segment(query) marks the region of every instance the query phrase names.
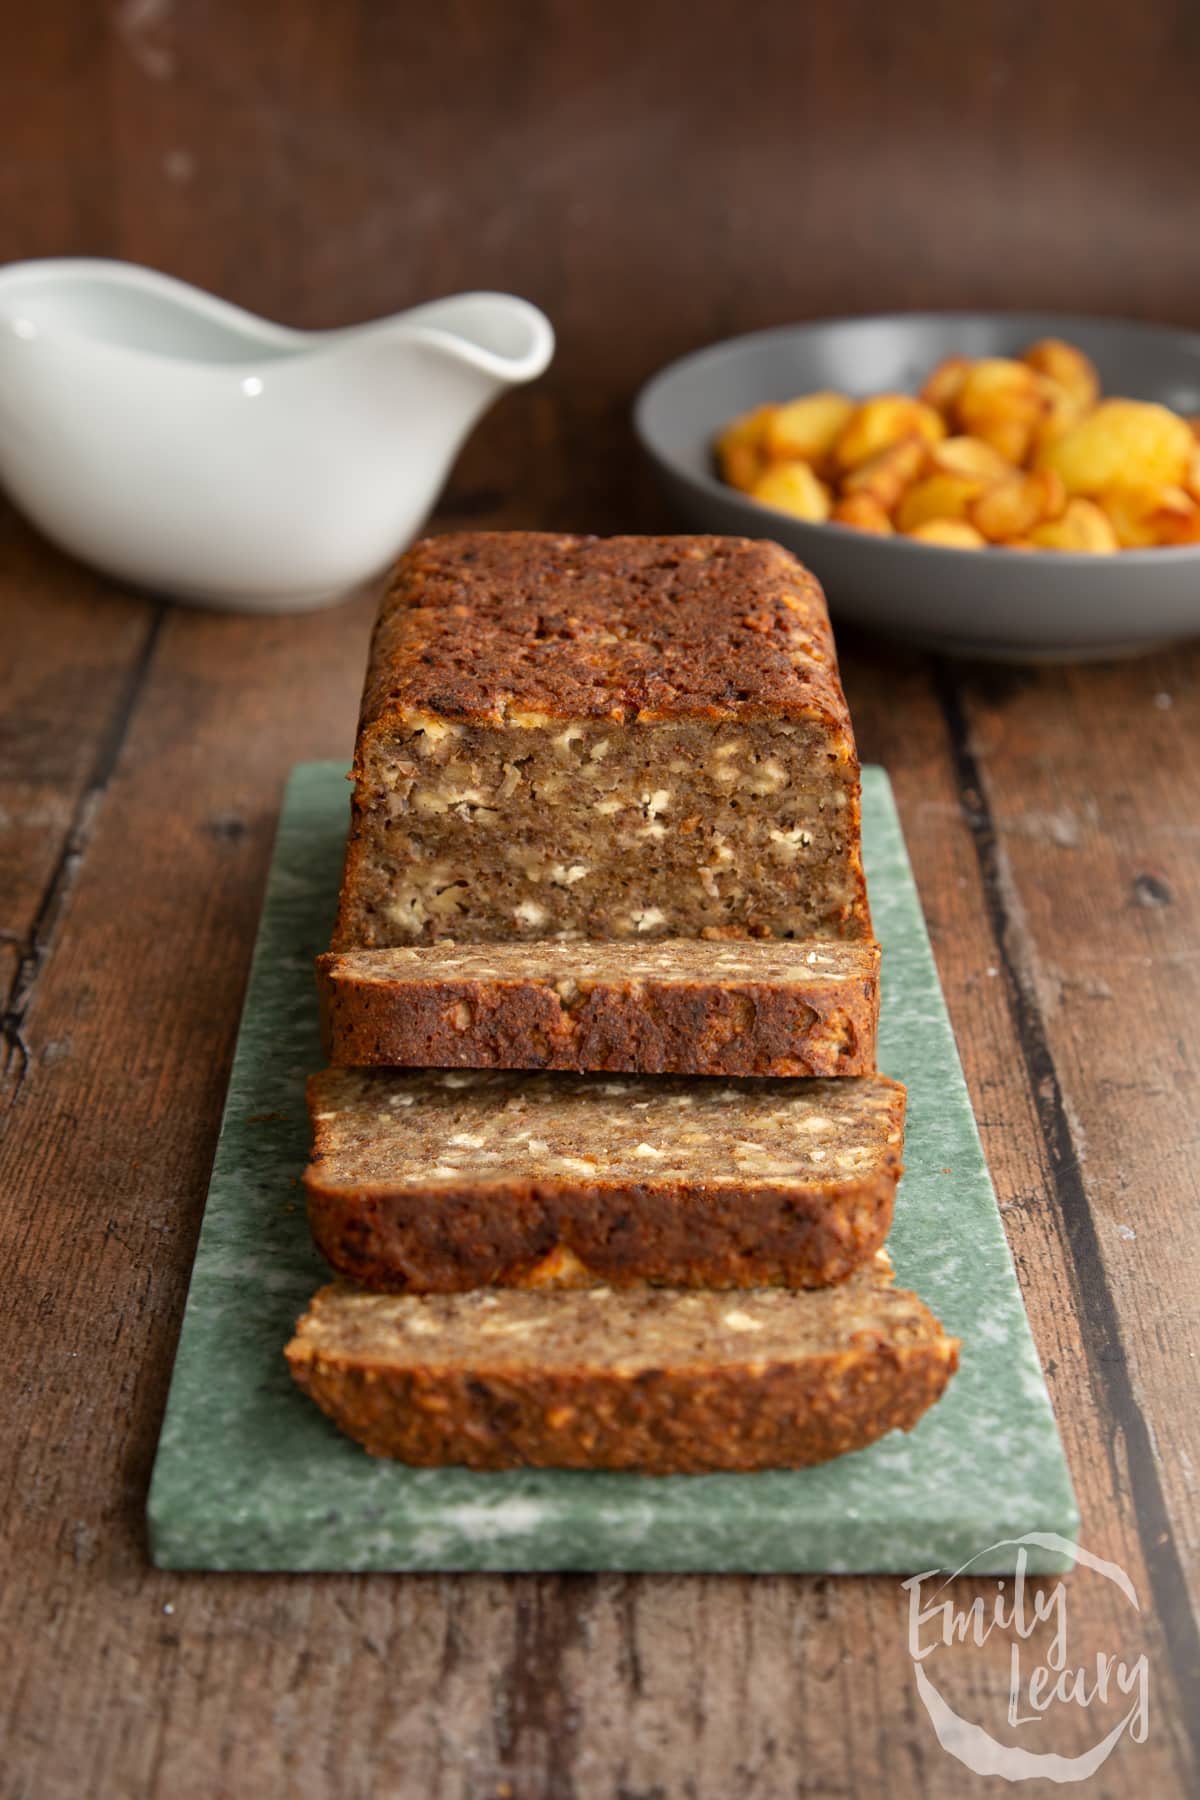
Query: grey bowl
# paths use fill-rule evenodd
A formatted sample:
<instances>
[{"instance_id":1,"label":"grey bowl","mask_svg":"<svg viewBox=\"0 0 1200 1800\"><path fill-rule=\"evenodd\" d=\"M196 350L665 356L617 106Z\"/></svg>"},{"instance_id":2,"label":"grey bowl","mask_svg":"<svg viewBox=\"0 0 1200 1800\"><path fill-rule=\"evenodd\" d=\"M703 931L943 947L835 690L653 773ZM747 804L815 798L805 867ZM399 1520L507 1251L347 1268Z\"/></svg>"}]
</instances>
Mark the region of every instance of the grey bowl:
<instances>
[{"instance_id":1,"label":"grey bowl","mask_svg":"<svg viewBox=\"0 0 1200 1800\"><path fill-rule=\"evenodd\" d=\"M712 439L724 422L758 404L829 387L857 395L886 390L916 391L930 369L946 354L1013 355L1039 336L1059 335L1081 346L1097 363L1105 393L1154 400L1186 413L1200 413L1200 336L1166 328L1068 315L923 313L856 318L764 331L716 345L667 366L642 389L635 406L635 428L682 520L703 531L774 538L795 552L822 580L835 616L949 652L1014 660L1078 659L1127 654L1200 632L1200 547L1126 551L1114 556L1004 551L971 552L870 535L837 525L805 523L752 500L717 479L711 456Z\"/></svg>"}]
</instances>

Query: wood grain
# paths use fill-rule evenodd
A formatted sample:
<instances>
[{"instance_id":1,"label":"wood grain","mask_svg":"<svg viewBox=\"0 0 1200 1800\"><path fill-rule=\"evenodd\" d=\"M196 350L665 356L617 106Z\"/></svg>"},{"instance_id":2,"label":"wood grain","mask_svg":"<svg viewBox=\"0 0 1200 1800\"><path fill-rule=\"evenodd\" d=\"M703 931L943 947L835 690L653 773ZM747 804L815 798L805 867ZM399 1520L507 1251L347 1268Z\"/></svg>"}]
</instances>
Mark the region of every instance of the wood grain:
<instances>
[{"instance_id":1,"label":"wood grain","mask_svg":"<svg viewBox=\"0 0 1200 1800\"><path fill-rule=\"evenodd\" d=\"M294 759L349 754L370 606L278 622L220 618L157 606L77 569L0 511L0 951L10 1056L0 1096L0 1223L12 1297L0 1314L5 1390L0 1605L3 1800L80 1796L593 1796L974 1795L986 1787L940 1750L914 1692L902 1594L894 1580L583 1577L183 1577L146 1566L142 1512L283 779ZM1200 324L1200 236L1192 229L1200 28L1187 0L926 7L921 19L862 0L798 9L652 4L461 0L443 10L184 0L17 9L0 3L13 53L0 63L0 257L91 251L146 260L297 325L344 322L468 285L514 287L549 309L561 344L551 376L496 408L469 444L439 514L441 523L625 529L670 527L631 444L627 409L638 382L664 359L726 333L823 313L926 305L1057 305ZM1034 673L963 671L845 636L842 660L863 754L891 772L980 1123L1083 1509L1085 1542L1129 1571L1143 1608L1134 1622L1109 1585L1079 1572L1070 1581L1073 1654L1148 1653L1151 1736L1119 1748L1089 1791L1180 1796L1197 1788L1195 1302L1197 650L1110 668ZM956 1675L961 1709L1000 1728L1007 1670L975 1656ZM1095 1715L1061 1713L1051 1747L1067 1755L1094 1740Z\"/></svg>"},{"instance_id":2,"label":"wood grain","mask_svg":"<svg viewBox=\"0 0 1200 1800\"><path fill-rule=\"evenodd\" d=\"M0 661L0 838L5 853L0 858L0 1092L24 1079L27 1059L23 1026L41 968L49 953L87 847L127 721L148 667L159 609L145 602L115 599L109 608L96 607L97 582L70 571L64 584L63 567L8 510L0 514L0 566L4 587L4 656ZM45 644L48 612L54 617L53 645Z\"/></svg>"}]
</instances>

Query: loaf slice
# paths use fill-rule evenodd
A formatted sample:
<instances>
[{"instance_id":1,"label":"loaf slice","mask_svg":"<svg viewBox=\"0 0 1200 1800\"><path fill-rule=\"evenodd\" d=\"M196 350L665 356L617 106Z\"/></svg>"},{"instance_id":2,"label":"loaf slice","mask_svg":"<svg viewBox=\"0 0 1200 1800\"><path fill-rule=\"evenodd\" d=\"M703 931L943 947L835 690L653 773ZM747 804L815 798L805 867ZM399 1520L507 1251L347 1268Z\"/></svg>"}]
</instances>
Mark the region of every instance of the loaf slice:
<instances>
[{"instance_id":1,"label":"loaf slice","mask_svg":"<svg viewBox=\"0 0 1200 1800\"><path fill-rule=\"evenodd\" d=\"M824 599L818 583L790 554L770 542L711 537L601 539L533 533L460 533L423 541L400 559L372 641L355 754L353 811L333 949L506 940L872 937L860 851L859 769Z\"/></svg>"},{"instance_id":2,"label":"loaf slice","mask_svg":"<svg viewBox=\"0 0 1200 1800\"><path fill-rule=\"evenodd\" d=\"M594 1071L785 1077L856 1075L874 1071L878 1010L879 947L873 943L664 940L658 943L441 945L335 953L318 958L318 980L328 1055L334 1065L568 1069Z\"/></svg>"},{"instance_id":3,"label":"loaf slice","mask_svg":"<svg viewBox=\"0 0 1200 1800\"><path fill-rule=\"evenodd\" d=\"M466 1072L331 1069L309 1079L315 1150L305 1178L313 1240L337 1272L376 1289L448 1292L482 1286L577 1281L729 1287L818 1285L842 1280L871 1257L887 1237L901 1165L905 1089L883 1075L807 1081Z\"/></svg>"},{"instance_id":4,"label":"loaf slice","mask_svg":"<svg viewBox=\"0 0 1200 1800\"><path fill-rule=\"evenodd\" d=\"M504 1291L421 1297L374 1295L339 1282L318 1292L285 1352L295 1380L339 1427L372 1453L420 1465L464 1464L480 1470L532 1466L630 1470L658 1474L802 1467L863 1447L895 1428L909 1429L941 1394L957 1365L959 1347L914 1294L894 1288L886 1258L837 1288L800 1293L758 1288L741 1294L599 1287L575 1293Z\"/></svg>"}]
</instances>

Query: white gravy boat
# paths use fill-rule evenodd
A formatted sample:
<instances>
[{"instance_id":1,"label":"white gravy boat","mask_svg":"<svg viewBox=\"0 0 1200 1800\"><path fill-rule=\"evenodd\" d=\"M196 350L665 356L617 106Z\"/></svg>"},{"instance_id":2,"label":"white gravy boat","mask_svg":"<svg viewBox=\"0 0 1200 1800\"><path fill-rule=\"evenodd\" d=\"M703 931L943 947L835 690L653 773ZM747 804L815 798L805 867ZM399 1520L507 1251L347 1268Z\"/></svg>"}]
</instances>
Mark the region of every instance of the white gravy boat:
<instances>
[{"instance_id":1,"label":"white gravy boat","mask_svg":"<svg viewBox=\"0 0 1200 1800\"><path fill-rule=\"evenodd\" d=\"M421 527L468 432L502 389L537 378L554 354L553 330L541 311L514 296L483 292L460 295L350 329L304 333L276 325L162 274L113 260L55 259L0 266L0 483L49 539L119 579L193 603L249 611L279 612L319 607L380 573Z\"/></svg>"}]
</instances>

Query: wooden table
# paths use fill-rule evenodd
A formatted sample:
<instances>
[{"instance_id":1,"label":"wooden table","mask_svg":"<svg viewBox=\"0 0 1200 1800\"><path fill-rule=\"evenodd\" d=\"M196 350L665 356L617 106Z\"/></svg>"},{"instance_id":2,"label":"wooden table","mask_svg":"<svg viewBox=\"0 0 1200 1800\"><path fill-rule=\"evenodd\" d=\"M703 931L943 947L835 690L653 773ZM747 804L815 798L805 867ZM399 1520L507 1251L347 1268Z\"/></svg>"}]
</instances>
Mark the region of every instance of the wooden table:
<instances>
[{"instance_id":1,"label":"wooden table","mask_svg":"<svg viewBox=\"0 0 1200 1800\"><path fill-rule=\"evenodd\" d=\"M284 777L297 758L349 756L370 608L266 621L186 611L130 594L70 563L0 510L0 931L5 1041L0 1206L9 1283L0 1322L5 1424L0 1666L7 1718L2 1796L713 1796L977 1794L987 1786L940 1749L915 1693L903 1595L895 1579L524 1577L180 1577L147 1567L142 1513ZM152 262L296 325L344 322L468 285L512 287L546 306L561 334L551 377L498 407L465 450L436 525L659 529L671 525L635 458L627 414L637 383L668 357L741 328L842 311L913 305L1067 305L1200 325L1195 180L1200 39L1188 0L899 9L860 0L806 8L463 1L446 9L130 0L96 9L50 0L12 12L0 82L0 256L101 252ZM1200 658L1194 645L1122 665L1026 671L964 669L843 634L844 670L863 755L890 769L1002 1207L1082 1504L1085 1545L1127 1571L1141 1609L1086 1571L1070 1580L1072 1651L1148 1654L1152 1710L1146 1743L1121 1743L1087 1791L1162 1796L1196 1792L1200 1688L1196 1629L1197 1015L1200 1004ZM959 1696L975 1717L1002 1727L1006 1670L962 1657ZM1061 1708L1033 1747L1074 1754L1095 1740L1095 1713Z\"/></svg>"}]
</instances>

